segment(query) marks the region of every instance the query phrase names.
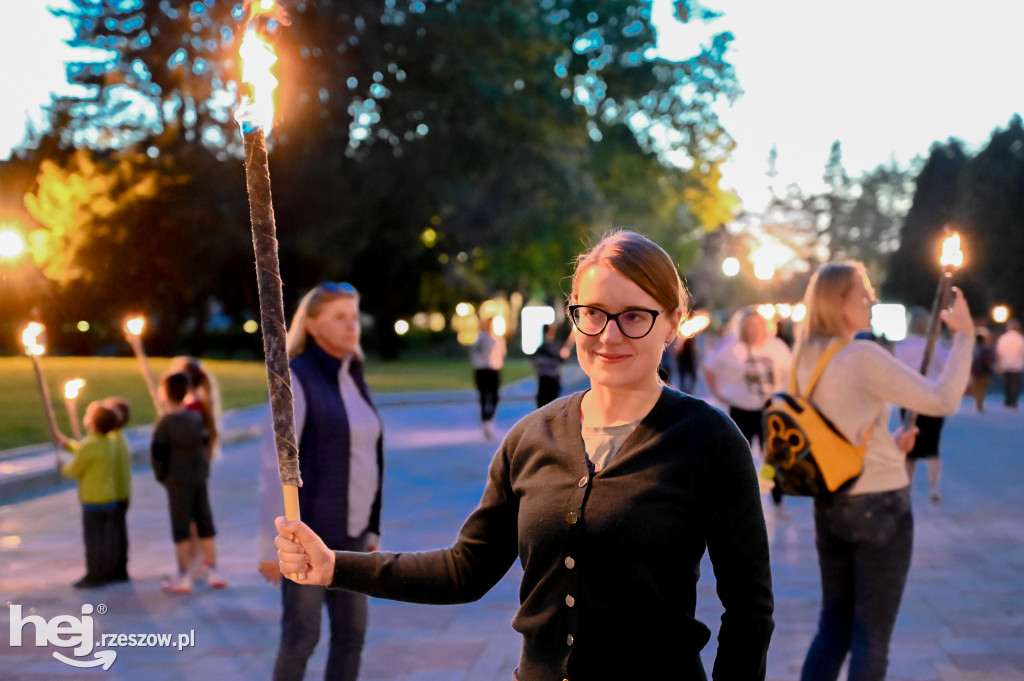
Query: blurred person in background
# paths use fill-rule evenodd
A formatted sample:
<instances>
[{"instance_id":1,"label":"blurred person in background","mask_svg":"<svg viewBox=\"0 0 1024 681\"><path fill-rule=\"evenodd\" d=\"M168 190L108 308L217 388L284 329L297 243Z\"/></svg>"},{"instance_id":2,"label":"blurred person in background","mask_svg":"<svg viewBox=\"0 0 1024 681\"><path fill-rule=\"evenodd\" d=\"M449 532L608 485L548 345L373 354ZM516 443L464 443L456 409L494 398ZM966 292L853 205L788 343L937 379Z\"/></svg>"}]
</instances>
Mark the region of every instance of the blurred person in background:
<instances>
[{"instance_id":1,"label":"blurred person in background","mask_svg":"<svg viewBox=\"0 0 1024 681\"><path fill-rule=\"evenodd\" d=\"M854 338L857 333L870 327L875 295L863 264L856 262L829 262L812 276L805 295L806 317L798 329L794 366L798 387L807 384L821 354L834 342L844 343L825 368L810 397L822 414L854 445L866 444L862 473L848 487L831 496L814 498L814 515L822 600L818 628L803 664L800 681L835 681L849 654L849 681L881 681L886 677L891 639L910 567L914 527L906 459L917 430L888 432L892 403L921 414L941 415L957 410L968 382L973 343L973 322L962 292L954 287L952 308L940 312L953 337L949 358L942 373L934 380L905 365L877 342Z\"/></svg>"},{"instance_id":2,"label":"blurred person in background","mask_svg":"<svg viewBox=\"0 0 1024 681\"><path fill-rule=\"evenodd\" d=\"M996 357L992 342L991 332L984 326L978 325L976 329L976 340L971 369L971 392L973 396L977 413L984 413L984 403L991 380L996 371Z\"/></svg>"},{"instance_id":3,"label":"blurred person in background","mask_svg":"<svg viewBox=\"0 0 1024 681\"><path fill-rule=\"evenodd\" d=\"M1007 321L1006 330L997 340L995 350L997 367L1003 378L1004 386L1004 403L1007 408L1017 409L1021 386L1022 372L1024 372L1024 336L1020 332L1021 325L1019 320L1014 318Z\"/></svg>"},{"instance_id":4,"label":"blurred person in background","mask_svg":"<svg viewBox=\"0 0 1024 681\"><path fill-rule=\"evenodd\" d=\"M287 334L302 485L298 490L302 518L332 549L353 552L373 551L379 548L383 472L383 427L364 378L358 291L348 283L323 282L306 294L297 308ZM309 658L320 639L321 621L325 609L330 633L324 681L357 681L368 622L368 598L361 594L284 580L281 584L282 611L280 640L272 678L276 681L298 681L303 679ZM270 583L282 582L274 544L274 518L284 512L273 427L268 427L264 433L260 474L259 539L259 570Z\"/></svg>"},{"instance_id":5,"label":"blurred person in background","mask_svg":"<svg viewBox=\"0 0 1024 681\"><path fill-rule=\"evenodd\" d=\"M792 363L792 352L783 341L770 333L769 322L753 308L747 308L739 318L737 336L734 341L718 347L704 365L704 375L710 393L728 408L728 412L753 449L755 438L762 447L762 423L766 401L775 392L787 390ZM782 494L778 486L771 486L774 513L781 520L787 516L782 506Z\"/></svg>"},{"instance_id":6,"label":"blurred person in background","mask_svg":"<svg viewBox=\"0 0 1024 681\"><path fill-rule=\"evenodd\" d=\"M923 458L927 468L931 502L937 503L942 500L939 488L941 470L940 447L941 432L944 422L944 417L917 414L915 424L919 431L914 446L907 454L906 464L908 477L912 488L916 461ZM931 316L929 311L921 307L912 307L908 314L908 333L906 338L896 344L895 357L912 369L919 371L923 361ZM934 380L940 376L945 366L949 349L937 342L934 347L927 373L928 377ZM906 410L901 409L901 418L905 417Z\"/></svg>"},{"instance_id":7,"label":"blurred person in background","mask_svg":"<svg viewBox=\"0 0 1024 681\"><path fill-rule=\"evenodd\" d=\"M506 340L503 336L494 332L494 319L489 317L481 320L481 327L476 340L470 347L470 360L474 375L474 381L479 396L481 427L485 438L489 440L494 437L494 423L499 397L499 391L501 383L500 374L507 352Z\"/></svg>"}]
</instances>

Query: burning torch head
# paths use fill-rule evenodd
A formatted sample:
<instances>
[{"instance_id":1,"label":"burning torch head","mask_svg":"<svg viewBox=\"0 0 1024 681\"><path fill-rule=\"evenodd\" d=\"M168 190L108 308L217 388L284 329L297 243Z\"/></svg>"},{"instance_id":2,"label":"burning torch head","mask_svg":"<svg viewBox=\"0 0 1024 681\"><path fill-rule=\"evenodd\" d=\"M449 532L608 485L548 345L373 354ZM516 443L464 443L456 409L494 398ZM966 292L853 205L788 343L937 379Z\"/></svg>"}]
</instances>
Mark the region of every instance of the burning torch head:
<instances>
[{"instance_id":1,"label":"burning torch head","mask_svg":"<svg viewBox=\"0 0 1024 681\"><path fill-rule=\"evenodd\" d=\"M76 379L71 379L65 382L64 387L64 395L66 399L73 400L77 398L82 388L84 388L86 381L80 378L74 378Z\"/></svg>"},{"instance_id":2,"label":"burning torch head","mask_svg":"<svg viewBox=\"0 0 1024 681\"><path fill-rule=\"evenodd\" d=\"M30 322L23 331L21 337L21 341L25 349L26 355L33 356L41 356L45 351L45 326L38 322Z\"/></svg>"},{"instance_id":3,"label":"burning torch head","mask_svg":"<svg viewBox=\"0 0 1024 681\"><path fill-rule=\"evenodd\" d=\"M961 241L959 235L955 232L953 232L943 240L940 259L940 263L945 270L958 269L964 265L964 254L961 248Z\"/></svg>"},{"instance_id":4,"label":"burning torch head","mask_svg":"<svg viewBox=\"0 0 1024 681\"><path fill-rule=\"evenodd\" d=\"M142 335L146 325L146 321L145 317L140 316L136 316L126 320L124 326L127 333L132 336L138 337Z\"/></svg>"}]
</instances>

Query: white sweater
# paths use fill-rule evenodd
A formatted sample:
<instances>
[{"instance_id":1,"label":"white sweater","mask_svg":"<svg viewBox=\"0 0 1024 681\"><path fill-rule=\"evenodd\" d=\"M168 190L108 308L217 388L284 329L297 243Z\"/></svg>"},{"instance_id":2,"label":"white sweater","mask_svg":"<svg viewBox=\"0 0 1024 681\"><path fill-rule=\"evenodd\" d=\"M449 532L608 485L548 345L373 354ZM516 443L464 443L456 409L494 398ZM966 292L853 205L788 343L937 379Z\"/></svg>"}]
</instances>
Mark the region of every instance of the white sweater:
<instances>
[{"instance_id":1,"label":"white sweater","mask_svg":"<svg viewBox=\"0 0 1024 681\"><path fill-rule=\"evenodd\" d=\"M850 494L862 494L901 489L909 484L905 466L905 454L899 451L889 431L890 411L893 404L925 415L942 416L954 413L960 404L969 379L974 337L970 332L955 333L945 367L937 378L927 378L898 360L877 343L865 340L854 340L836 354L824 371L811 397L816 406L853 442L860 443L868 429L874 427L866 453L863 473L850 489ZM806 384L823 346L811 345L800 353L795 369L799 386Z\"/></svg>"}]
</instances>

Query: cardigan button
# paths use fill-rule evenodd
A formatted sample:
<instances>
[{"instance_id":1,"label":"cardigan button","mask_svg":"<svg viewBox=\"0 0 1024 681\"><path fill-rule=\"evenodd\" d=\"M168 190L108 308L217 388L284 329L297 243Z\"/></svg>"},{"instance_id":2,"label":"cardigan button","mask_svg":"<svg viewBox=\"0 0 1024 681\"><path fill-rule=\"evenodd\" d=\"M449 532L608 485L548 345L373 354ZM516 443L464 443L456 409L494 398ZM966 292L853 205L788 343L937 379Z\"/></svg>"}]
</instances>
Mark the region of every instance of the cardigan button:
<instances>
[{"instance_id":1,"label":"cardigan button","mask_svg":"<svg viewBox=\"0 0 1024 681\"><path fill-rule=\"evenodd\" d=\"M573 569L575 565L575 561L572 557L568 556L564 559L564 563L567 569Z\"/></svg>"},{"instance_id":2,"label":"cardigan button","mask_svg":"<svg viewBox=\"0 0 1024 681\"><path fill-rule=\"evenodd\" d=\"M570 511L565 518L565 522L569 525L575 525L577 522L579 517L576 511Z\"/></svg>"},{"instance_id":3,"label":"cardigan button","mask_svg":"<svg viewBox=\"0 0 1024 681\"><path fill-rule=\"evenodd\" d=\"M581 477L579 481L578 482L578 486L581 488L587 485L587 484L589 480L588 476L584 475L586 476Z\"/></svg>"},{"instance_id":4,"label":"cardigan button","mask_svg":"<svg viewBox=\"0 0 1024 681\"><path fill-rule=\"evenodd\" d=\"M575 603L575 598L571 595L567 595L565 598L565 602L568 607L573 607Z\"/></svg>"},{"instance_id":5,"label":"cardigan button","mask_svg":"<svg viewBox=\"0 0 1024 681\"><path fill-rule=\"evenodd\" d=\"M573 645L574 641L574 637L570 634L568 634L566 638L566 642L568 646L569 646Z\"/></svg>"}]
</instances>

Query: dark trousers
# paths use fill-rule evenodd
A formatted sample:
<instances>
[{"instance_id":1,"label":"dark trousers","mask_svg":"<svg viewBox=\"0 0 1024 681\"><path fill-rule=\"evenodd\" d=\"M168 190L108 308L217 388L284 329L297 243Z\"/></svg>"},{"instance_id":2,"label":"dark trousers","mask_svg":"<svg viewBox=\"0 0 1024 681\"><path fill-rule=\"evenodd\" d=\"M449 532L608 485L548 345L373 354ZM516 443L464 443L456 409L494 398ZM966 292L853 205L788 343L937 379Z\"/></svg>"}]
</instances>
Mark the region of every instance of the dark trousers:
<instances>
[{"instance_id":1,"label":"dark trousers","mask_svg":"<svg viewBox=\"0 0 1024 681\"><path fill-rule=\"evenodd\" d=\"M763 428L762 424L763 416L763 410L752 411L730 406L729 414L751 446L752 446L755 435L763 446ZM779 486L776 485L771 488L771 496L775 505L780 505L782 502L783 494Z\"/></svg>"},{"instance_id":2,"label":"dark trousers","mask_svg":"<svg viewBox=\"0 0 1024 681\"><path fill-rule=\"evenodd\" d=\"M560 380L558 377L546 376L538 376L538 381L536 399L536 404L538 408L543 406L558 398L561 391Z\"/></svg>"},{"instance_id":3,"label":"dark trousers","mask_svg":"<svg viewBox=\"0 0 1024 681\"><path fill-rule=\"evenodd\" d=\"M475 377L475 383L479 394L481 421L487 421L493 419L497 408L500 384L500 375L498 371L493 369L478 369L474 371Z\"/></svg>"},{"instance_id":4,"label":"dark trousers","mask_svg":"<svg viewBox=\"0 0 1024 681\"><path fill-rule=\"evenodd\" d=\"M116 564L114 533L114 503L105 506L91 505L83 505L83 538L85 551L86 573L85 577L88 581L99 582L108 581L115 570Z\"/></svg>"},{"instance_id":5,"label":"dark trousers","mask_svg":"<svg viewBox=\"0 0 1024 681\"><path fill-rule=\"evenodd\" d=\"M1017 407L1021 390L1022 376L1022 372L1005 372L1003 375L1004 380L1005 400L1005 405L1011 407Z\"/></svg>"},{"instance_id":6,"label":"dark trousers","mask_svg":"<svg viewBox=\"0 0 1024 681\"><path fill-rule=\"evenodd\" d=\"M281 638L273 673L273 681L301 681L304 677L308 660L320 638L322 611L326 607L330 630L329 649L324 677L325 681L356 681L359 671L361 655L368 623L368 597L354 592L317 586L298 585L284 577L282 581L282 601ZM365 551L367 547L366 536L354 540L343 549Z\"/></svg>"},{"instance_id":7,"label":"dark trousers","mask_svg":"<svg viewBox=\"0 0 1024 681\"><path fill-rule=\"evenodd\" d=\"M127 566L129 545L126 516L129 506L129 500L120 500L115 503L115 507L113 512L112 525L114 563L111 577L117 579L128 579Z\"/></svg>"},{"instance_id":8,"label":"dark trousers","mask_svg":"<svg viewBox=\"0 0 1024 681\"><path fill-rule=\"evenodd\" d=\"M835 681L845 659L850 654L849 681L880 681L885 679L890 642L910 566L913 537L913 524L909 486L900 490L851 496L841 495L830 501L815 500L816 537L823 597L818 629L803 665L801 681Z\"/></svg>"}]
</instances>

